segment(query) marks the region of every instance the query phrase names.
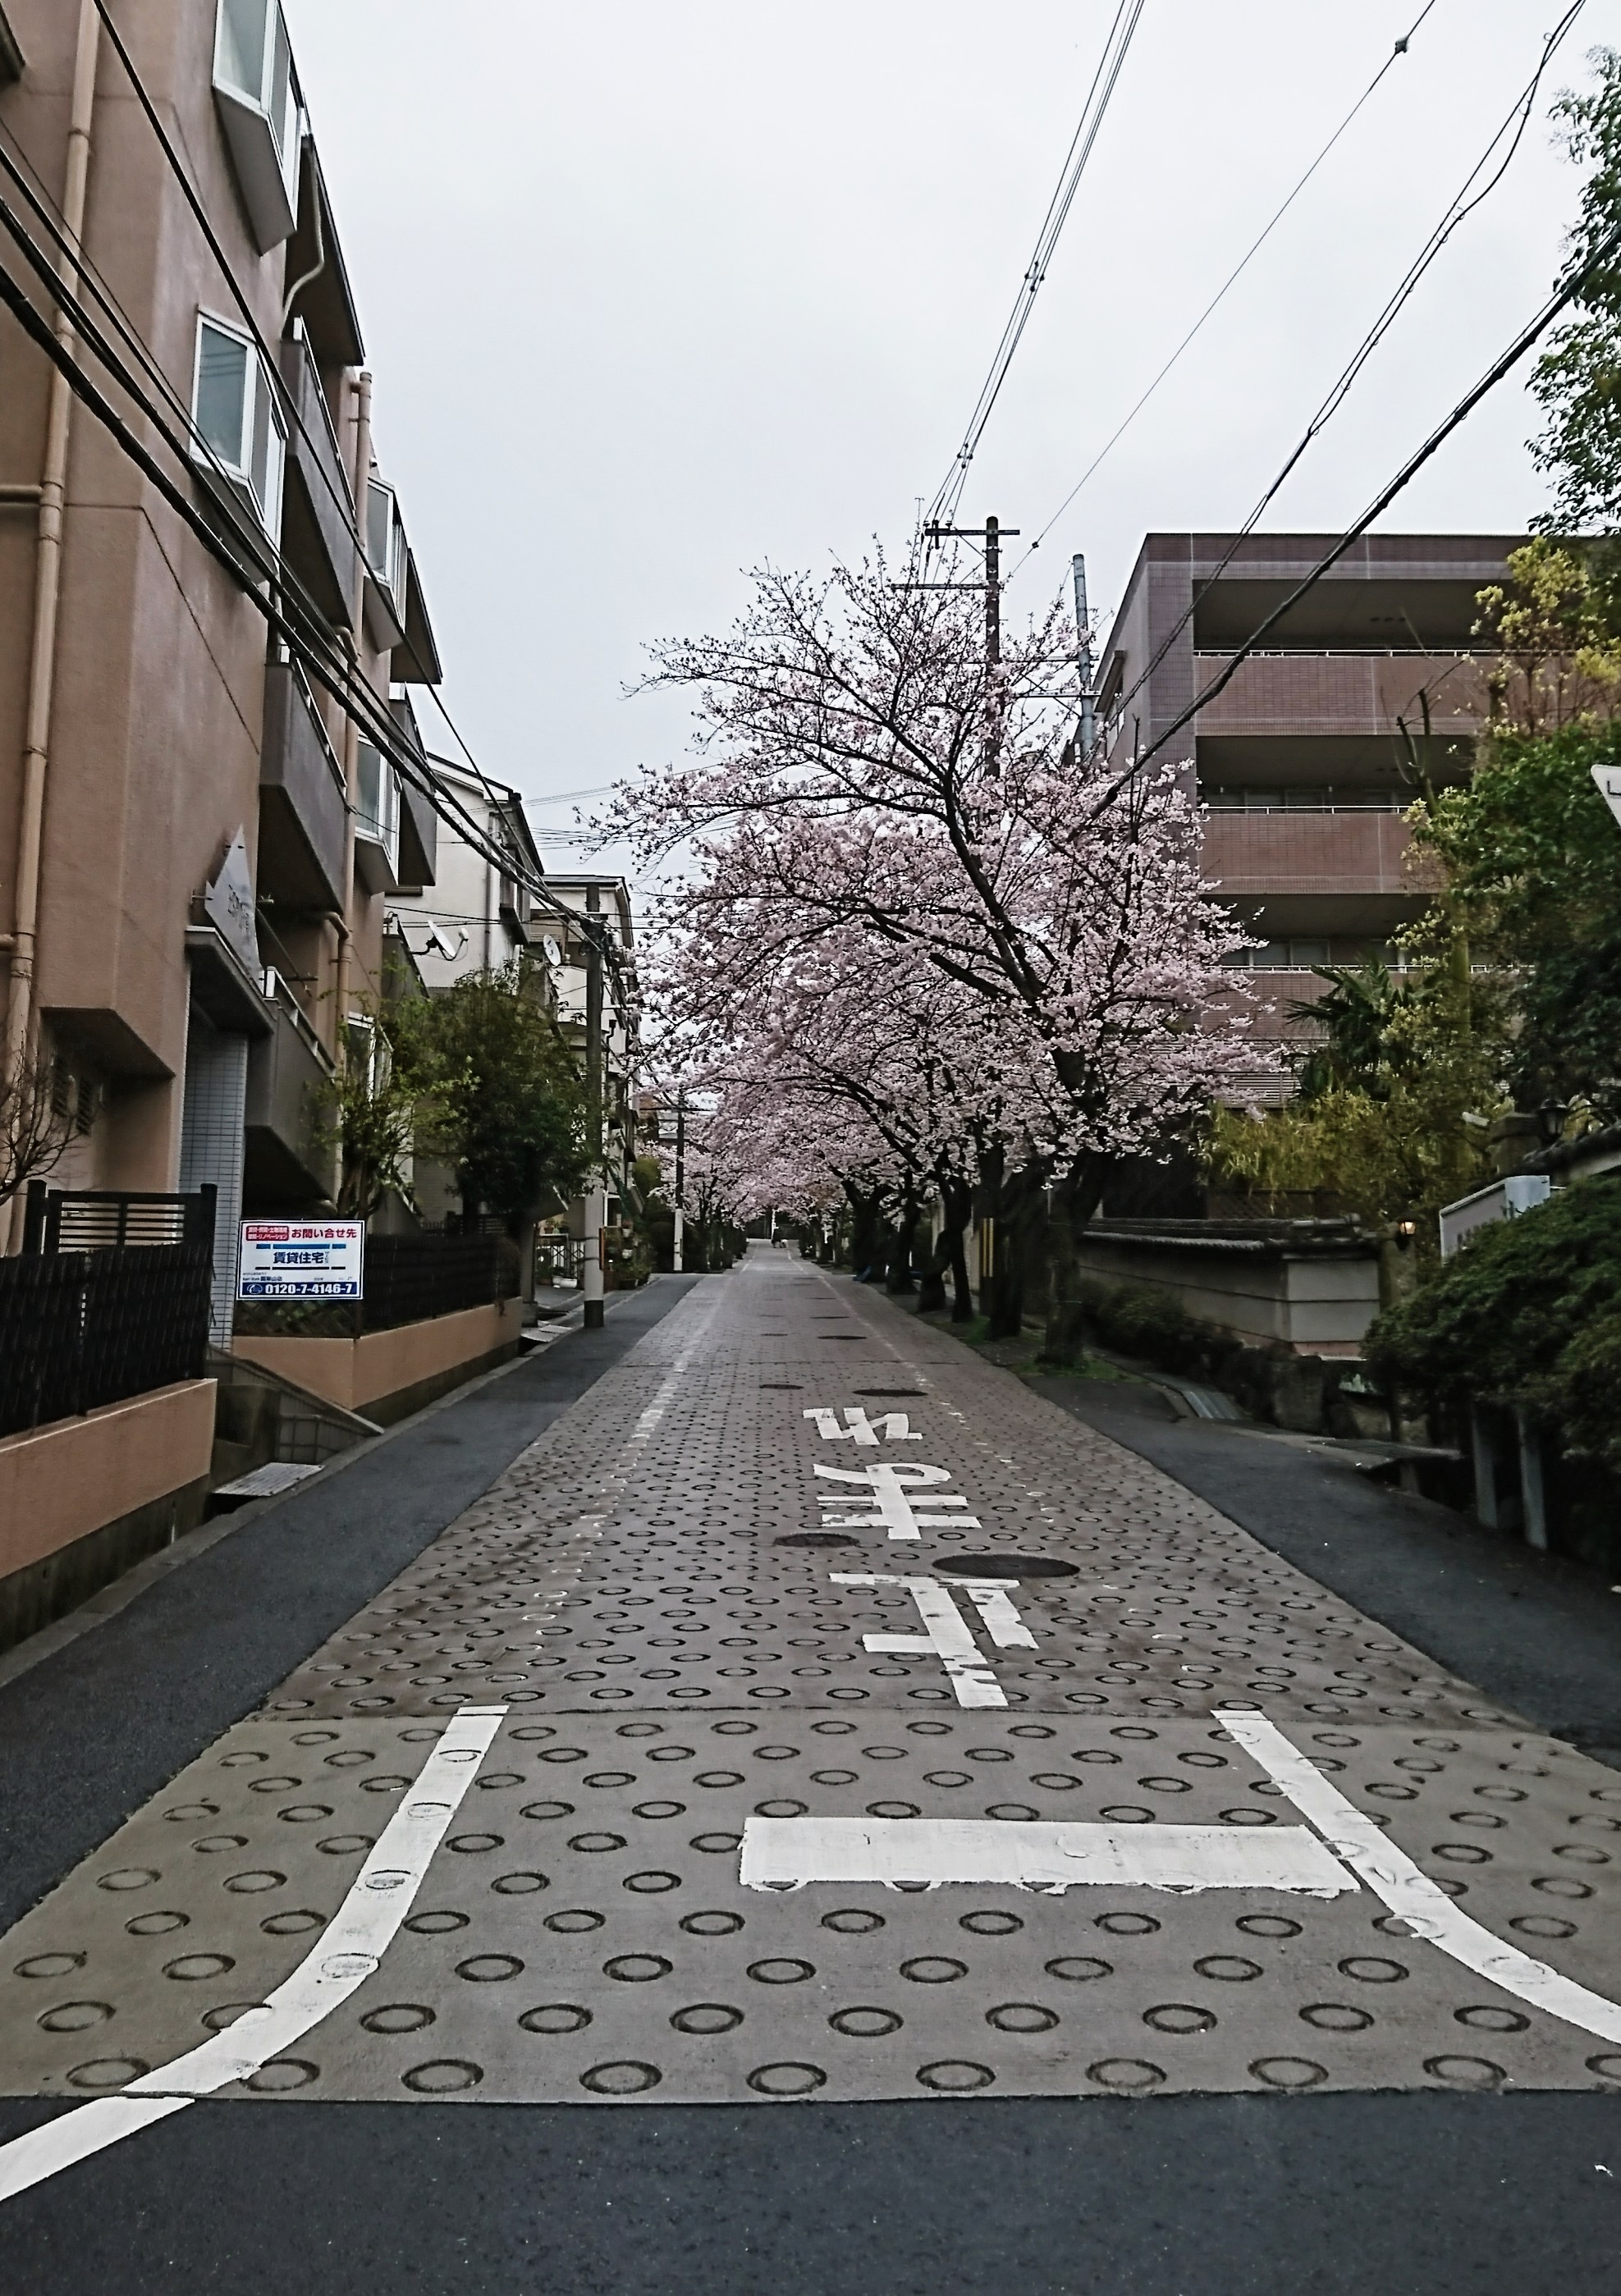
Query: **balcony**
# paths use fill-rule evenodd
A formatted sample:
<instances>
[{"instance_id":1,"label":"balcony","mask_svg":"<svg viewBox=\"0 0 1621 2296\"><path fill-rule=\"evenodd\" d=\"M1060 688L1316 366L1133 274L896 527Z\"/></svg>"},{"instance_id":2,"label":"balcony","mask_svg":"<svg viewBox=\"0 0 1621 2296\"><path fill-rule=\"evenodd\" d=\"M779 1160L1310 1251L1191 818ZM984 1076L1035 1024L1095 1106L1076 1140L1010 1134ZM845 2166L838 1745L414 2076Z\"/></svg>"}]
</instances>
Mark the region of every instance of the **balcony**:
<instances>
[{"instance_id":1,"label":"balcony","mask_svg":"<svg viewBox=\"0 0 1621 2296\"><path fill-rule=\"evenodd\" d=\"M1321 652L1291 650L1254 655L1242 663L1225 691L1199 712L1197 732L1204 736L1337 737L1395 734L1399 718L1417 732L1421 719L1420 692L1428 693L1435 735L1452 739L1471 734L1488 715L1484 668L1464 656L1394 652ZM1226 653L1200 652L1194 655L1194 691L1207 685L1230 658Z\"/></svg>"},{"instance_id":2,"label":"balcony","mask_svg":"<svg viewBox=\"0 0 1621 2296\"><path fill-rule=\"evenodd\" d=\"M358 556L354 529L355 512L337 440L314 358L301 331L280 347L280 371L293 412L287 445L287 484L284 501L282 540L283 551L333 623L346 627L351 619Z\"/></svg>"},{"instance_id":3,"label":"balcony","mask_svg":"<svg viewBox=\"0 0 1621 2296\"><path fill-rule=\"evenodd\" d=\"M1223 896L1304 894L1423 895L1429 882L1407 865L1411 834L1404 818L1393 812L1371 810L1217 811L1207 817L1201 865Z\"/></svg>"},{"instance_id":4,"label":"balcony","mask_svg":"<svg viewBox=\"0 0 1621 2296\"><path fill-rule=\"evenodd\" d=\"M346 804L342 774L300 673L292 663L273 661L267 665L264 729L260 758L260 827L257 887L261 897L290 908L342 911Z\"/></svg>"},{"instance_id":5,"label":"balcony","mask_svg":"<svg viewBox=\"0 0 1621 2296\"><path fill-rule=\"evenodd\" d=\"M253 1045L250 1053L245 1110L243 1208L259 1213L302 1207L331 1199L336 1182L336 1150L330 1135L333 1063L285 982L273 969L264 975L265 993L272 1017L271 1033Z\"/></svg>"},{"instance_id":6,"label":"balcony","mask_svg":"<svg viewBox=\"0 0 1621 2296\"><path fill-rule=\"evenodd\" d=\"M436 877L438 816L426 793L397 775L399 800L399 875L401 887L420 890L435 882ZM424 748L408 697L399 695L391 701L391 709L407 749L425 764Z\"/></svg>"}]
</instances>

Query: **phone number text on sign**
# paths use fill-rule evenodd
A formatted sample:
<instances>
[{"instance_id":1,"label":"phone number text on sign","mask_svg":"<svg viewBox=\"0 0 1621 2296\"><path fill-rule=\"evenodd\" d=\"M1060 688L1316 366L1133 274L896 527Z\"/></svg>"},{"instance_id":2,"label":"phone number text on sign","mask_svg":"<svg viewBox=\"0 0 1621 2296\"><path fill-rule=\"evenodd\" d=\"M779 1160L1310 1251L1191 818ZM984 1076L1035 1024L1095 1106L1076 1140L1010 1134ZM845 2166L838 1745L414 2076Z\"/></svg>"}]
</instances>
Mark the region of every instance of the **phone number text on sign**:
<instances>
[{"instance_id":1,"label":"phone number text on sign","mask_svg":"<svg viewBox=\"0 0 1621 2296\"><path fill-rule=\"evenodd\" d=\"M242 1300L358 1300L364 1297L364 1223L344 1221L250 1220L242 1223L237 1295Z\"/></svg>"}]
</instances>

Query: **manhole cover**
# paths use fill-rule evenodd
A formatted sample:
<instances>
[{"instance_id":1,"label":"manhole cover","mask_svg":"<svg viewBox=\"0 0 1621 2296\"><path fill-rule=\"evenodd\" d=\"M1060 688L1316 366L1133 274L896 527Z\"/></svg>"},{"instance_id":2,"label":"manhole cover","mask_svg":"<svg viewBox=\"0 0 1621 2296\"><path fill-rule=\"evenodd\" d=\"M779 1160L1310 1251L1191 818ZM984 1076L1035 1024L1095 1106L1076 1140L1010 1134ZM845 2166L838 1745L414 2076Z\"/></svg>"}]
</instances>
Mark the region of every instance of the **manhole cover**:
<instances>
[{"instance_id":1,"label":"manhole cover","mask_svg":"<svg viewBox=\"0 0 1621 2296\"><path fill-rule=\"evenodd\" d=\"M1063 1578L1077 1575L1078 1565L1057 1558L1011 1554L958 1555L933 1566L942 1575L954 1578Z\"/></svg>"},{"instance_id":2,"label":"manhole cover","mask_svg":"<svg viewBox=\"0 0 1621 2296\"><path fill-rule=\"evenodd\" d=\"M778 1546L795 1548L831 1548L856 1546L861 1543L852 1536L835 1531L810 1531L780 1537L773 1543Z\"/></svg>"},{"instance_id":3,"label":"manhole cover","mask_svg":"<svg viewBox=\"0 0 1621 2296\"><path fill-rule=\"evenodd\" d=\"M761 1391L801 1391L799 1382L760 1382Z\"/></svg>"},{"instance_id":4,"label":"manhole cover","mask_svg":"<svg viewBox=\"0 0 1621 2296\"><path fill-rule=\"evenodd\" d=\"M859 1396L873 1398L928 1400L926 1391L911 1389L892 1388L873 1388L869 1387L854 1390Z\"/></svg>"}]
</instances>

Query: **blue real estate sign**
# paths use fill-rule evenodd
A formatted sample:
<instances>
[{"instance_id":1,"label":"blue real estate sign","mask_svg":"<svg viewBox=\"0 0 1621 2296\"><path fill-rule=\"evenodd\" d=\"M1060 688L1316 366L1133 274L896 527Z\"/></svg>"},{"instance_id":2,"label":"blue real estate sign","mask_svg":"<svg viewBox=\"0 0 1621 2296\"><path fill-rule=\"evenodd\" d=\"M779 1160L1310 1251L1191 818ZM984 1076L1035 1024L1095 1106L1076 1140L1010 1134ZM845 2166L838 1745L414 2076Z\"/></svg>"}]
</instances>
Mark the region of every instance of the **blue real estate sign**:
<instances>
[{"instance_id":1,"label":"blue real estate sign","mask_svg":"<svg viewBox=\"0 0 1621 2296\"><path fill-rule=\"evenodd\" d=\"M267 1300L358 1300L364 1297L364 1224L359 1222L259 1218L242 1222L237 1294L240 1299Z\"/></svg>"}]
</instances>

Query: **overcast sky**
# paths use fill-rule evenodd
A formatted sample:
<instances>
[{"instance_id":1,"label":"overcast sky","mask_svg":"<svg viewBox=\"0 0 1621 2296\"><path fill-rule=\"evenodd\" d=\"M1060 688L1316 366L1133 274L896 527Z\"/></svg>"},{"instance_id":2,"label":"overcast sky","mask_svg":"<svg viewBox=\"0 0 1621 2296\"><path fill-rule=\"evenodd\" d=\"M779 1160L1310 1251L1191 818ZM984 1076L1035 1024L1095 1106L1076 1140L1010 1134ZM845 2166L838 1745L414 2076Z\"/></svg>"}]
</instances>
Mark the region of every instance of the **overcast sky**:
<instances>
[{"instance_id":1,"label":"overcast sky","mask_svg":"<svg viewBox=\"0 0 1621 2296\"><path fill-rule=\"evenodd\" d=\"M378 455L400 492L447 668L446 697L487 771L523 789L541 825L568 829L573 793L681 750L686 722L671 701L622 698L650 640L725 627L744 599L744 569L765 560L819 568L878 534L899 545L948 468L1032 249L1112 18L1115 0L827 0L792 8L767 0L618 0L613 7L515 0L285 0L291 30L375 373ZM1417 15L1423 0L1149 0L1058 252L963 498L961 515L1038 532ZM1036 611L1084 549L1095 606L1112 609L1145 530L1228 527L1242 520L1528 78L1564 0L1436 0L1411 45L1226 302L1008 590L1009 616ZM1587 51L1621 37L1621 0L1588 0L1547 80L1538 114L1503 184L1462 228L1266 521L1277 529L1337 529L1349 521L1546 297L1580 185L1547 118L1551 96L1587 78ZM1397 529L1518 530L1543 498L1525 448L1535 410L1505 383L1384 521Z\"/></svg>"}]
</instances>

